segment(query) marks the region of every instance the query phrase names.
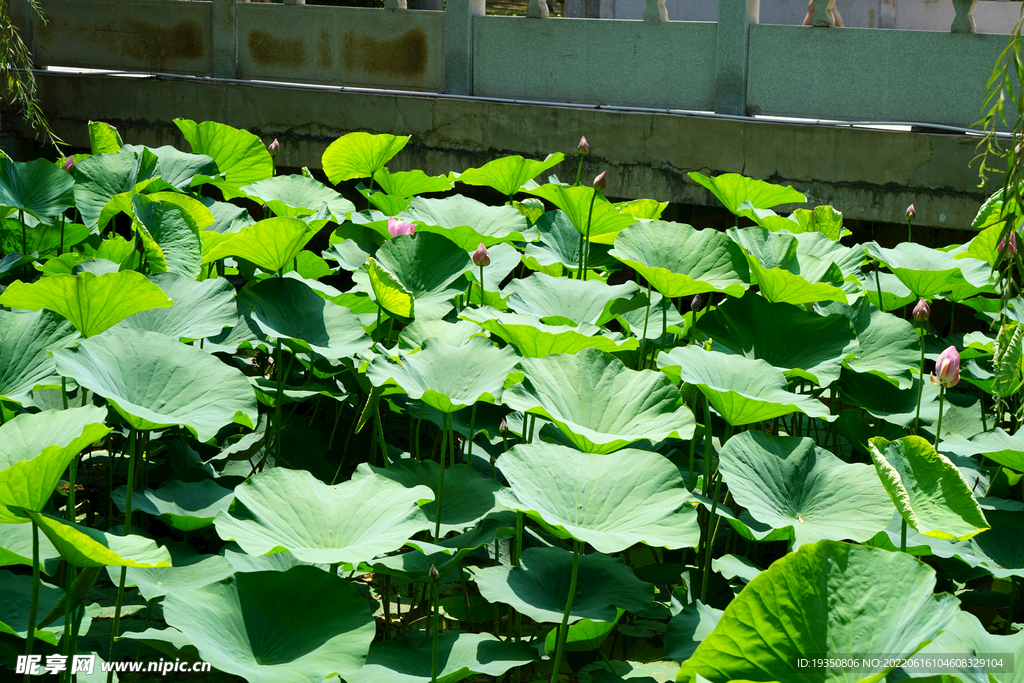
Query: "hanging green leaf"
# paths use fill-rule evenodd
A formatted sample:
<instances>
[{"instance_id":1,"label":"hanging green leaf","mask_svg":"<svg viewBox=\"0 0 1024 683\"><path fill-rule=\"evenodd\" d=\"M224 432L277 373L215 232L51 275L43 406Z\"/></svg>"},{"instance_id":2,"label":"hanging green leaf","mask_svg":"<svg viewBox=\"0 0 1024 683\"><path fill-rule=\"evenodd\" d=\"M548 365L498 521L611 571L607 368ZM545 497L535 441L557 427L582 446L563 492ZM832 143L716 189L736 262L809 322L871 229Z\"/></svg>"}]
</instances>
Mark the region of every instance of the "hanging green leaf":
<instances>
[{"instance_id":1,"label":"hanging green leaf","mask_svg":"<svg viewBox=\"0 0 1024 683\"><path fill-rule=\"evenodd\" d=\"M368 257L366 261L368 278L373 296L379 306L392 315L407 318L414 318L414 307L415 301L411 293L398 279L392 271L382 265L374 257Z\"/></svg>"},{"instance_id":2,"label":"hanging green leaf","mask_svg":"<svg viewBox=\"0 0 1024 683\"><path fill-rule=\"evenodd\" d=\"M322 167L331 183L336 184L350 179L371 177L382 168L409 142L410 136L397 136L385 134L376 135L363 132L353 132L338 138L328 146L322 157Z\"/></svg>"},{"instance_id":3,"label":"hanging green leaf","mask_svg":"<svg viewBox=\"0 0 1024 683\"><path fill-rule=\"evenodd\" d=\"M741 212L740 205L747 201L753 209L769 209L781 204L802 203L806 201L806 196L789 186L781 186L733 173L722 174L716 177L709 177L697 172L691 172L687 174L693 180L706 188L731 212L741 216L746 214Z\"/></svg>"},{"instance_id":4,"label":"hanging green leaf","mask_svg":"<svg viewBox=\"0 0 1024 683\"><path fill-rule=\"evenodd\" d=\"M523 189L527 182L540 176L560 163L564 160L564 153L557 152L548 155L543 161L525 159L521 156L507 156L491 160L479 168L471 168L464 171L457 177L458 181L470 185L490 187L510 198Z\"/></svg>"},{"instance_id":5,"label":"hanging green leaf","mask_svg":"<svg viewBox=\"0 0 1024 683\"><path fill-rule=\"evenodd\" d=\"M202 261L204 264L227 257L241 257L270 272L278 272L293 261L317 231L298 218L288 217L280 217L262 220L237 232L218 235L218 239L207 244L207 239L216 234L206 230L203 236L204 244Z\"/></svg>"}]
</instances>

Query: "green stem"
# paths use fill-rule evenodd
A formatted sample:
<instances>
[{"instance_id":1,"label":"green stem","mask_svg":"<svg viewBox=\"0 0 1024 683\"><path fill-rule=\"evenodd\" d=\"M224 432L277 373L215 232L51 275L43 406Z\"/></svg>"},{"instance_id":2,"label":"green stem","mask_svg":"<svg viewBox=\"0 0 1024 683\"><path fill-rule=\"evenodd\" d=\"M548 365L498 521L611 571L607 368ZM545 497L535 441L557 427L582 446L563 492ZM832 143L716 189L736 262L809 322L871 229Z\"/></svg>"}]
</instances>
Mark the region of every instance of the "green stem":
<instances>
[{"instance_id":1,"label":"green stem","mask_svg":"<svg viewBox=\"0 0 1024 683\"><path fill-rule=\"evenodd\" d=\"M583 156L581 155L579 159L576 181L574 186L580 186L581 171L582 173Z\"/></svg>"},{"instance_id":2,"label":"green stem","mask_svg":"<svg viewBox=\"0 0 1024 683\"><path fill-rule=\"evenodd\" d=\"M594 203L599 192L597 189L594 189L588 213L584 255L583 272L581 279L585 279L587 271L589 267L589 256L591 248L590 238L591 226L591 221Z\"/></svg>"},{"instance_id":3,"label":"green stem","mask_svg":"<svg viewBox=\"0 0 1024 683\"><path fill-rule=\"evenodd\" d=\"M919 436L919 421L925 371L925 352L924 329L920 338L920 372L917 399L917 403L914 426L914 434Z\"/></svg>"},{"instance_id":4,"label":"green stem","mask_svg":"<svg viewBox=\"0 0 1024 683\"><path fill-rule=\"evenodd\" d=\"M481 289L480 298L480 307L484 306L484 267L482 264L480 267L480 291Z\"/></svg>"},{"instance_id":5,"label":"green stem","mask_svg":"<svg viewBox=\"0 0 1024 683\"><path fill-rule=\"evenodd\" d=\"M666 343L667 331L667 302L663 296L662 305L663 330L660 347L661 351L664 352L667 342ZM656 363L653 357L652 360L652 369L656 369Z\"/></svg>"},{"instance_id":6,"label":"green stem","mask_svg":"<svg viewBox=\"0 0 1024 683\"><path fill-rule=\"evenodd\" d=\"M558 672L562 667L562 651L565 647L565 639L569 634L569 614L572 610L572 602L576 594L576 578L580 570L580 542L573 540L572 545L572 576L569 580L569 596L565 600L565 610L562 614L562 623L558 628L558 644L555 650L555 665L551 672L551 683L558 683Z\"/></svg>"},{"instance_id":7,"label":"green stem","mask_svg":"<svg viewBox=\"0 0 1024 683\"><path fill-rule=\"evenodd\" d=\"M695 433L690 442L689 450L688 483L688 489L692 492L695 486L695 450L697 438ZM697 404L701 395L698 393L693 398L692 411L696 415Z\"/></svg>"},{"instance_id":8,"label":"green stem","mask_svg":"<svg viewBox=\"0 0 1024 683\"><path fill-rule=\"evenodd\" d=\"M374 334L377 334L379 331L380 322L382 313L382 307L378 302L378 308L375 326L374 329Z\"/></svg>"},{"instance_id":9,"label":"green stem","mask_svg":"<svg viewBox=\"0 0 1024 683\"><path fill-rule=\"evenodd\" d=\"M421 409L415 425L414 440L415 454L417 461L421 460L420 445L420 432L423 415L425 408L425 403L421 401Z\"/></svg>"},{"instance_id":10,"label":"green stem","mask_svg":"<svg viewBox=\"0 0 1024 683\"><path fill-rule=\"evenodd\" d=\"M880 311L884 311L881 286L880 287L881 262L879 261L878 265L875 272L876 274L876 286L878 298L878 308Z\"/></svg>"},{"instance_id":11,"label":"green stem","mask_svg":"<svg viewBox=\"0 0 1024 683\"><path fill-rule=\"evenodd\" d=\"M712 441L711 419L709 402L705 396L704 407L705 452L704 455L704 471L702 485L702 494L706 497L710 491L710 481L712 452L713 448Z\"/></svg>"},{"instance_id":12,"label":"green stem","mask_svg":"<svg viewBox=\"0 0 1024 683\"><path fill-rule=\"evenodd\" d=\"M466 463L471 465L471 458L475 433L475 424L477 408L477 404L475 402L472 407L471 414L469 435L466 458Z\"/></svg>"},{"instance_id":13,"label":"green stem","mask_svg":"<svg viewBox=\"0 0 1024 683\"><path fill-rule=\"evenodd\" d=\"M65 227L65 216L62 211L61 218L61 222L60 239L58 251L58 256L62 255L63 251L63 246Z\"/></svg>"},{"instance_id":14,"label":"green stem","mask_svg":"<svg viewBox=\"0 0 1024 683\"><path fill-rule=\"evenodd\" d=\"M431 682L436 683L438 674L439 636L439 622L438 587L439 579L432 580L432 601L433 613L432 646Z\"/></svg>"},{"instance_id":15,"label":"green stem","mask_svg":"<svg viewBox=\"0 0 1024 683\"><path fill-rule=\"evenodd\" d=\"M39 558L39 544L38 527L33 519L32 524L32 551L33 555L32 584L32 592L28 626L26 638L26 658L31 657L33 650L38 610L40 583ZM31 679L30 671L26 671L24 681L28 683Z\"/></svg>"},{"instance_id":16,"label":"green stem","mask_svg":"<svg viewBox=\"0 0 1024 683\"><path fill-rule=\"evenodd\" d=\"M137 431L133 426L129 432L129 469L126 490L125 517L123 535L128 536L131 530L132 506L132 498L136 461L138 457L137 448L138 442ZM126 579L126 567L122 565L119 579L111 637L108 661L115 661L115 640L119 634L120 619ZM112 683L113 677L113 669L108 674L107 683Z\"/></svg>"},{"instance_id":17,"label":"green stem","mask_svg":"<svg viewBox=\"0 0 1024 683\"><path fill-rule=\"evenodd\" d=\"M447 438L448 436L447 421L449 417L448 414L444 414L442 422L443 422L441 451L439 461L439 481L436 499L437 504L434 535L434 544L440 539L440 532L444 483Z\"/></svg>"},{"instance_id":18,"label":"green stem","mask_svg":"<svg viewBox=\"0 0 1024 683\"><path fill-rule=\"evenodd\" d=\"M281 463L281 455L282 449L281 436L282 426L281 422L283 391L285 379L285 373L282 364L282 345L279 337L276 342L275 353L275 368L277 376L277 381L275 407L274 424L275 433L274 442L276 458L277 463Z\"/></svg>"},{"instance_id":19,"label":"green stem","mask_svg":"<svg viewBox=\"0 0 1024 683\"><path fill-rule=\"evenodd\" d=\"M907 522L905 518L901 520L901 537L900 552L906 552L907 526Z\"/></svg>"},{"instance_id":20,"label":"green stem","mask_svg":"<svg viewBox=\"0 0 1024 683\"><path fill-rule=\"evenodd\" d=\"M19 209L19 222L21 223L22 231L23 253L24 256L27 256L27 234L26 227L24 221L24 211L21 209Z\"/></svg>"},{"instance_id":21,"label":"green stem","mask_svg":"<svg viewBox=\"0 0 1024 683\"><path fill-rule=\"evenodd\" d=\"M578 250L578 256L579 262L577 270L577 279L582 279L582 274L584 255L584 233L581 232L580 234Z\"/></svg>"},{"instance_id":22,"label":"green stem","mask_svg":"<svg viewBox=\"0 0 1024 683\"><path fill-rule=\"evenodd\" d=\"M938 446L941 436L941 431L943 407L945 386L940 386L939 407L938 419L935 436L934 448L938 453Z\"/></svg>"},{"instance_id":23,"label":"green stem","mask_svg":"<svg viewBox=\"0 0 1024 683\"><path fill-rule=\"evenodd\" d=\"M639 358L637 366L638 370L642 368L645 355L646 338L651 302L652 287L650 282L648 282L648 291L647 293L648 303L645 310L645 314L643 332L640 341Z\"/></svg>"},{"instance_id":24,"label":"green stem","mask_svg":"<svg viewBox=\"0 0 1024 683\"><path fill-rule=\"evenodd\" d=\"M379 405L379 403L375 413L375 425L378 435L378 442L380 446L383 463L385 468L391 467L388 455L388 451L382 426Z\"/></svg>"},{"instance_id":25,"label":"green stem","mask_svg":"<svg viewBox=\"0 0 1024 683\"><path fill-rule=\"evenodd\" d=\"M711 567L714 538L717 531L717 524L712 529L712 521L716 519L716 514L722 478L720 473L716 480L714 495L712 501L712 507L708 517L708 521L706 530L705 549L705 555L703 569L701 595L701 601L706 604L707 600L707 591Z\"/></svg>"}]
</instances>

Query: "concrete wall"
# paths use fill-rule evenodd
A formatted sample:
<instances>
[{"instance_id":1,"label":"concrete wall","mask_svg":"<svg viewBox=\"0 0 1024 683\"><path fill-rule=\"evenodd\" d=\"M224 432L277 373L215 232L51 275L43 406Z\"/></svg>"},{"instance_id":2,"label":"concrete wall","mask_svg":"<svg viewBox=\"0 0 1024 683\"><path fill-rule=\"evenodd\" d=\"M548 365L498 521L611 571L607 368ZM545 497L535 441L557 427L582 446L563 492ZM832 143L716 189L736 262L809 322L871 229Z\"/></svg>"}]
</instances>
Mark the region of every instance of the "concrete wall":
<instances>
[{"instance_id":1,"label":"concrete wall","mask_svg":"<svg viewBox=\"0 0 1024 683\"><path fill-rule=\"evenodd\" d=\"M444 12L387 10L306 5L302 6L256 3L237 3L238 58L238 77L248 79L286 80L294 82L327 83L440 92L444 85Z\"/></svg>"},{"instance_id":2,"label":"concrete wall","mask_svg":"<svg viewBox=\"0 0 1024 683\"><path fill-rule=\"evenodd\" d=\"M712 23L633 22L613 22L596 19L562 20L540 20L517 17L487 16L474 20L474 95L528 100L707 110L714 109L716 25Z\"/></svg>"},{"instance_id":3,"label":"concrete wall","mask_svg":"<svg viewBox=\"0 0 1024 683\"><path fill-rule=\"evenodd\" d=\"M433 175L480 165L502 154L521 154L535 159L562 150L568 158L552 171L568 178L576 171L575 148L580 135L585 133L593 148L584 162L584 178L608 170L607 194L625 198L647 197L686 204L717 206L717 200L685 175L693 169L709 175L733 171L797 188L814 204L831 203L848 218L901 224L907 204L914 203L918 214L914 225L966 229L992 187L977 189L977 170L970 165L977 139L973 137L774 123L652 113L580 109L424 96L364 93L258 85L241 88L227 81L150 79L50 72L38 76L41 103L57 134L74 146L88 147L87 121L102 120L117 126L125 142L155 146L170 144L188 149L171 119L217 120L252 131L268 142L278 137L283 145L277 162L283 166L316 168L327 145L340 135L355 130L410 135L413 139L389 165L394 171L420 168Z\"/></svg>"},{"instance_id":4,"label":"concrete wall","mask_svg":"<svg viewBox=\"0 0 1024 683\"><path fill-rule=\"evenodd\" d=\"M998 54L1007 46L1004 35L961 34L857 29L811 29L793 26L755 25L750 30L747 113L849 120L897 120L968 126L978 119L986 85Z\"/></svg>"}]
</instances>

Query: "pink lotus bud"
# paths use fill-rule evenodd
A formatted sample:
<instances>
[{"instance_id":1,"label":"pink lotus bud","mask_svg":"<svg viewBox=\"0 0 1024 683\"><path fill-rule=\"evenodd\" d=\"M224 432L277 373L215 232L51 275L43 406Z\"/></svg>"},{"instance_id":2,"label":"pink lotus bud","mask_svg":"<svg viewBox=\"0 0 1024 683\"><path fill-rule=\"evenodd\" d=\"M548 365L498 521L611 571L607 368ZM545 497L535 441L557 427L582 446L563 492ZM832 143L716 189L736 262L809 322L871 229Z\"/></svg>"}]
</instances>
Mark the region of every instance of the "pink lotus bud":
<instances>
[{"instance_id":1,"label":"pink lotus bud","mask_svg":"<svg viewBox=\"0 0 1024 683\"><path fill-rule=\"evenodd\" d=\"M439 578L439 573L435 565L433 563L428 571L428 575L431 581L437 581Z\"/></svg>"},{"instance_id":2,"label":"pink lotus bud","mask_svg":"<svg viewBox=\"0 0 1024 683\"><path fill-rule=\"evenodd\" d=\"M499 427L499 433L503 435L508 434L508 427L506 418L502 418Z\"/></svg>"},{"instance_id":3,"label":"pink lotus bud","mask_svg":"<svg viewBox=\"0 0 1024 683\"><path fill-rule=\"evenodd\" d=\"M276 156L280 150L280 146L279 141L275 138L272 142L268 147L268 150L272 157Z\"/></svg>"},{"instance_id":4,"label":"pink lotus bud","mask_svg":"<svg viewBox=\"0 0 1024 683\"><path fill-rule=\"evenodd\" d=\"M911 204L907 207L905 215L908 222L914 220L916 217L916 211L914 206L915 205Z\"/></svg>"},{"instance_id":5,"label":"pink lotus bud","mask_svg":"<svg viewBox=\"0 0 1024 683\"><path fill-rule=\"evenodd\" d=\"M412 224L392 217L388 219L388 229L389 233L393 238L401 235L414 235L415 231L415 226Z\"/></svg>"},{"instance_id":6,"label":"pink lotus bud","mask_svg":"<svg viewBox=\"0 0 1024 683\"><path fill-rule=\"evenodd\" d=\"M590 146L585 137L581 137L578 146L578 153L583 156L587 155L590 151Z\"/></svg>"},{"instance_id":7,"label":"pink lotus bud","mask_svg":"<svg viewBox=\"0 0 1024 683\"><path fill-rule=\"evenodd\" d=\"M950 346L941 353L936 362L935 370L931 375L931 383L945 387L953 387L960 381L960 357L954 345Z\"/></svg>"},{"instance_id":8,"label":"pink lotus bud","mask_svg":"<svg viewBox=\"0 0 1024 683\"><path fill-rule=\"evenodd\" d=\"M703 306L703 299L701 295L697 293L692 299L690 305L690 310L695 311L699 311Z\"/></svg>"},{"instance_id":9,"label":"pink lotus bud","mask_svg":"<svg viewBox=\"0 0 1024 683\"><path fill-rule=\"evenodd\" d=\"M1007 257L1011 258L1018 253L1016 233L1012 229L1007 238L1005 238L998 243L998 253L1005 253Z\"/></svg>"},{"instance_id":10,"label":"pink lotus bud","mask_svg":"<svg viewBox=\"0 0 1024 683\"><path fill-rule=\"evenodd\" d=\"M928 321L930 314L930 307L925 299L921 298L913 310L913 317L915 321L922 322Z\"/></svg>"},{"instance_id":11,"label":"pink lotus bud","mask_svg":"<svg viewBox=\"0 0 1024 683\"><path fill-rule=\"evenodd\" d=\"M480 243L477 249L472 256L473 263L479 267L489 266L490 262L490 259L488 251L483 243Z\"/></svg>"},{"instance_id":12,"label":"pink lotus bud","mask_svg":"<svg viewBox=\"0 0 1024 683\"><path fill-rule=\"evenodd\" d=\"M62 165L61 169L67 172L72 173L75 167L74 157L69 156L65 160Z\"/></svg>"},{"instance_id":13,"label":"pink lotus bud","mask_svg":"<svg viewBox=\"0 0 1024 683\"><path fill-rule=\"evenodd\" d=\"M607 172L603 171L594 179L593 184L594 189L600 191L604 190L606 186Z\"/></svg>"}]
</instances>

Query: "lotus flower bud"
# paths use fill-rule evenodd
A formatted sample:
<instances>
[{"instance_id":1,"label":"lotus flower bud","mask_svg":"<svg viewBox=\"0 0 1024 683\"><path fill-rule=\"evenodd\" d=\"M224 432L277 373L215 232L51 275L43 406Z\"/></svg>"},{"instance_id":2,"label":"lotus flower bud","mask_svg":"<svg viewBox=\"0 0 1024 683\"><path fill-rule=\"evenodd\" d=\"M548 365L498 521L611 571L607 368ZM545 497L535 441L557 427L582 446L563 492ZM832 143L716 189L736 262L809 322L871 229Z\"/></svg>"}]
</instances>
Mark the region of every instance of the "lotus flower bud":
<instances>
[{"instance_id":1,"label":"lotus flower bud","mask_svg":"<svg viewBox=\"0 0 1024 683\"><path fill-rule=\"evenodd\" d=\"M439 578L439 573L435 565L433 563L429 570L428 574L431 581L437 581Z\"/></svg>"},{"instance_id":2,"label":"lotus flower bud","mask_svg":"<svg viewBox=\"0 0 1024 683\"><path fill-rule=\"evenodd\" d=\"M499 433L503 435L508 434L508 427L506 418L502 418L499 427Z\"/></svg>"},{"instance_id":3,"label":"lotus flower bud","mask_svg":"<svg viewBox=\"0 0 1024 683\"><path fill-rule=\"evenodd\" d=\"M388 219L388 229L389 233L393 238L401 235L414 235L415 231L415 226L412 224L392 217Z\"/></svg>"},{"instance_id":4,"label":"lotus flower bud","mask_svg":"<svg viewBox=\"0 0 1024 683\"><path fill-rule=\"evenodd\" d=\"M472 258L474 264L479 267L487 266L491 263L488 251L483 243L480 243L476 251L473 253Z\"/></svg>"},{"instance_id":5,"label":"lotus flower bud","mask_svg":"<svg viewBox=\"0 0 1024 683\"><path fill-rule=\"evenodd\" d=\"M578 146L578 153L582 156L586 156L590 150L590 146L588 142L585 137L581 137Z\"/></svg>"},{"instance_id":6,"label":"lotus flower bud","mask_svg":"<svg viewBox=\"0 0 1024 683\"><path fill-rule=\"evenodd\" d=\"M925 299L921 298L913 310L913 317L915 321L922 322L928 321L930 314L930 307Z\"/></svg>"},{"instance_id":7,"label":"lotus flower bud","mask_svg":"<svg viewBox=\"0 0 1024 683\"><path fill-rule=\"evenodd\" d=\"M594 189L599 191L603 191L606 186L606 180L607 172L603 171L594 179L593 184Z\"/></svg>"},{"instance_id":8,"label":"lotus flower bud","mask_svg":"<svg viewBox=\"0 0 1024 683\"><path fill-rule=\"evenodd\" d=\"M61 168L65 171L71 173L74 171L75 165L74 158L70 156L64 160Z\"/></svg>"},{"instance_id":9,"label":"lotus flower bud","mask_svg":"<svg viewBox=\"0 0 1024 683\"><path fill-rule=\"evenodd\" d=\"M279 141L275 138L272 142L268 147L268 150L272 157L274 157L278 154L280 150L280 146Z\"/></svg>"},{"instance_id":10,"label":"lotus flower bud","mask_svg":"<svg viewBox=\"0 0 1024 683\"><path fill-rule=\"evenodd\" d=\"M916 217L916 211L913 203L907 207L906 211L905 216L908 222L913 221Z\"/></svg>"},{"instance_id":11,"label":"lotus flower bud","mask_svg":"<svg viewBox=\"0 0 1024 683\"><path fill-rule=\"evenodd\" d=\"M703 299L701 294L696 294L692 299L690 305L690 310L694 311L698 311L702 309L703 305Z\"/></svg>"},{"instance_id":12,"label":"lotus flower bud","mask_svg":"<svg viewBox=\"0 0 1024 683\"><path fill-rule=\"evenodd\" d=\"M997 249L999 253L1005 253L1007 257L1011 258L1018 253L1016 233L1012 229L1008 236L999 242L998 249Z\"/></svg>"},{"instance_id":13,"label":"lotus flower bud","mask_svg":"<svg viewBox=\"0 0 1024 683\"><path fill-rule=\"evenodd\" d=\"M950 346L941 353L936 362L935 369L930 378L933 384L945 387L953 387L960 381L960 358L959 354L954 346Z\"/></svg>"}]
</instances>

